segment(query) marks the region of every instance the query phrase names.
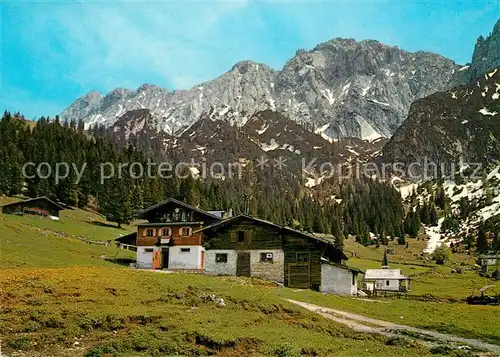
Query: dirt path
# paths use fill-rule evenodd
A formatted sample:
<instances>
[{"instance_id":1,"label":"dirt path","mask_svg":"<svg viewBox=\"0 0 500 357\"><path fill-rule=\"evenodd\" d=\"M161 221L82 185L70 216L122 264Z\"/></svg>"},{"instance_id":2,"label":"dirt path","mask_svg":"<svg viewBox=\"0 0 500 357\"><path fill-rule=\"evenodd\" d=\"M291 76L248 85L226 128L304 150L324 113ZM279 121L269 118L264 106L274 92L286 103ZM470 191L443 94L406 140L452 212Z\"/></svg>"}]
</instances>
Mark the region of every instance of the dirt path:
<instances>
[{"instance_id":1,"label":"dirt path","mask_svg":"<svg viewBox=\"0 0 500 357\"><path fill-rule=\"evenodd\" d=\"M295 300L285 299L285 300L337 322L345 325L356 331L367 333L375 333L391 337L402 335L397 331L408 331L415 334L447 342L470 346L475 348L492 352L500 356L500 346L492 344L475 339L464 338L452 335L429 330L422 329L375 319L364 316L333 309Z\"/></svg>"}]
</instances>

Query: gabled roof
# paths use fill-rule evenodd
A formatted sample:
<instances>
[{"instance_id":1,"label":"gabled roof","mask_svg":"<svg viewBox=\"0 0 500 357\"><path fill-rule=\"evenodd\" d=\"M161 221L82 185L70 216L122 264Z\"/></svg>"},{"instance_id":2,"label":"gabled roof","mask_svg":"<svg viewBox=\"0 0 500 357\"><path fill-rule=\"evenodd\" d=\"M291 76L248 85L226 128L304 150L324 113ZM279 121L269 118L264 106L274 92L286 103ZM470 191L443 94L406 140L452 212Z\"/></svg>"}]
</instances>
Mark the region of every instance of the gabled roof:
<instances>
[{"instance_id":1,"label":"gabled roof","mask_svg":"<svg viewBox=\"0 0 500 357\"><path fill-rule=\"evenodd\" d=\"M343 259L346 260L348 259L342 251L342 250L334 246L332 241L325 238L320 237L313 234L295 229L290 227L284 226L279 225L269 221L257 218L244 214L239 214L228 219L217 222L198 230L194 233L213 229L220 228L240 219L248 219L261 224L267 225L282 231L298 234L298 235L324 243L325 243L342 252Z\"/></svg>"},{"instance_id":2,"label":"gabled roof","mask_svg":"<svg viewBox=\"0 0 500 357\"><path fill-rule=\"evenodd\" d=\"M403 275L402 274L401 269L367 269L365 273L365 275L364 279L367 280L404 280L409 278Z\"/></svg>"},{"instance_id":3,"label":"gabled roof","mask_svg":"<svg viewBox=\"0 0 500 357\"><path fill-rule=\"evenodd\" d=\"M279 229L283 228L283 227L272 222L265 220L257 218L244 214L240 214L230 218L217 222L214 223L201 229L194 232L194 233L215 228L220 228L229 224L237 220L244 218L267 225L269 225Z\"/></svg>"},{"instance_id":4,"label":"gabled roof","mask_svg":"<svg viewBox=\"0 0 500 357\"><path fill-rule=\"evenodd\" d=\"M217 220L219 221L221 218L208 212L195 207L173 198L169 198L169 199L151 206L137 213L137 217L140 218L144 217L144 214L155 210L165 205L170 203L174 203L183 207L189 210L192 210L212 219Z\"/></svg>"},{"instance_id":5,"label":"gabled roof","mask_svg":"<svg viewBox=\"0 0 500 357\"><path fill-rule=\"evenodd\" d=\"M11 203L3 205L2 207L5 207L13 205L28 203L34 201L40 200L44 200L48 202L59 209L59 210L63 210L66 209L57 203L51 200L45 196L39 196L41 197L37 197Z\"/></svg>"}]
</instances>

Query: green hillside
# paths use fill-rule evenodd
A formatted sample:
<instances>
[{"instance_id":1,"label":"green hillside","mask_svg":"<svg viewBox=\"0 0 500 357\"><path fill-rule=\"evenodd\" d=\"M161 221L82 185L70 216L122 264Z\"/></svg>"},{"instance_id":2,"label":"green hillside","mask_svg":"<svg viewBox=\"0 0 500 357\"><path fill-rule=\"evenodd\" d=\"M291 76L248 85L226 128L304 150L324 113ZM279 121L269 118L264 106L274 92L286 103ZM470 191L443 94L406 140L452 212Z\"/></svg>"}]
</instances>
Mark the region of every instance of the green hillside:
<instances>
[{"instance_id":1,"label":"green hillside","mask_svg":"<svg viewBox=\"0 0 500 357\"><path fill-rule=\"evenodd\" d=\"M62 211L61 222L31 217L0 215L0 299L2 307L0 315L2 351L21 350L27 356L139 356L180 354L257 355L293 356L298 355L365 356L431 356L429 346L413 341L395 343L388 337L354 332L346 327L288 303L283 298L306 301L389 321L476 338L499 344L498 306L469 306L461 301L471 288L477 288L488 282L473 272L456 275L450 273L451 266L437 268L430 263L416 266L417 260L404 261L405 254L397 250L393 256L394 265L413 277L412 291L409 297L369 300L352 297L330 296L307 290L281 288L261 280L231 277L215 277L184 273L166 274L131 270L104 258L129 258L134 256L132 252L82 242L71 235L94 239L101 236L104 241L117 232L129 232L102 224L94 224L101 218L86 211ZM378 248L367 248L347 240L347 251L355 253L348 263L365 269L378 266ZM224 300L224 306L219 306L212 300L211 294Z\"/></svg>"}]
</instances>

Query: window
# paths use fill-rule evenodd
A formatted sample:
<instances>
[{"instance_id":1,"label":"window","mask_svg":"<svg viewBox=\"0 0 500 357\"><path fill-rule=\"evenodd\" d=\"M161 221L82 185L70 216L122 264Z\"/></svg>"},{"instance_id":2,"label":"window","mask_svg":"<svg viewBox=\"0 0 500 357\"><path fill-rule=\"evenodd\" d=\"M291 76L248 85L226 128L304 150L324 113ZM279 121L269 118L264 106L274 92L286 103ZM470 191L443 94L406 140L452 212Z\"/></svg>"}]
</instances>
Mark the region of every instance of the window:
<instances>
[{"instance_id":1,"label":"window","mask_svg":"<svg viewBox=\"0 0 500 357\"><path fill-rule=\"evenodd\" d=\"M146 229L146 236L149 237L154 237L155 235L155 230L151 228L147 228L149 229Z\"/></svg>"},{"instance_id":2,"label":"window","mask_svg":"<svg viewBox=\"0 0 500 357\"><path fill-rule=\"evenodd\" d=\"M238 231L237 234L237 242L240 243L244 243L245 241L245 231Z\"/></svg>"},{"instance_id":3,"label":"window","mask_svg":"<svg viewBox=\"0 0 500 357\"><path fill-rule=\"evenodd\" d=\"M191 236L192 232L192 228L190 227L181 227L179 231L180 235L184 237Z\"/></svg>"},{"instance_id":4,"label":"window","mask_svg":"<svg viewBox=\"0 0 500 357\"><path fill-rule=\"evenodd\" d=\"M145 248L144 251L146 253L151 253L155 250L152 248Z\"/></svg>"},{"instance_id":5,"label":"window","mask_svg":"<svg viewBox=\"0 0 500 357\"><path fill-rule=\"evenodd\" d=\"M189 253L190 252L190 248L181 248L180 252L183 253Z\"/></svg>"},{"instance_id":6,"label":"window","mask_svg":"<svg viewBox=\"0 0 500 357\"><path fill-rule=\"evenodd\" d=\"M388 280L386 280L386 286L389 286L390 285L390 281Z\"/></svg>"},{"instance_id":7,"label":"window","mask_svg":"<svg viewBox=\"0 0 500 357\"><path fill-rule=\"evenodd\" d=\"M310 260L310 256L309 252L305 252L301 253L296 253L296 261L299 262L309 262Z\"/></svg>"},{"instance_id":8,"label":"window","mask_svg":"<svg viewBox=\"0 0 500 357\"><path fill-rule=\"evenodd\" d=\"M260 262L268 262L272 263L273 261L273 253L261 253L260 256Z\"/></svg>"},{"instance_id":9,"label":"window","mask_svg":"<svg viewBox=\"0 0 500 357\"><path fill-rule=\"evenodd\" d=\"M170 237L172 234L172 229L169 227L165 227L160 230L160 236L165 237Z\"/></svg>"},{"instance_id":10,"label":"window","mask_svg":"<svg viewBox=\"0 0 500 357\"><path fill-rule=\"evenodd\" d=\"M227 263L227 260L228 254L224 253L216 253L215 260L216 263Z\"/></svg>"}]
</instances>

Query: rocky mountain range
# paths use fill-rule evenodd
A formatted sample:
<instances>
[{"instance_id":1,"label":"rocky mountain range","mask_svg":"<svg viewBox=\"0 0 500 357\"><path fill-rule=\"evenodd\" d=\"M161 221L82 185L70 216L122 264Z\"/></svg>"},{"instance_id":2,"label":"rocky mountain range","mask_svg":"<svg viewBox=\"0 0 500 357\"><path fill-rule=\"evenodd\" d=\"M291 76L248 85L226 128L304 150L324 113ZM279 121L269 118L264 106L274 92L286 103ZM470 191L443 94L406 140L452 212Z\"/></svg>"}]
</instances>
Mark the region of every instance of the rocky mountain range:
<instances>
[{"instance_id":1,"label":"rocky mountain range","mask_svg":"<svg viewBox=\"0 0 500 357\"><path fill-rule=\"evenodd\" d=\"M412 53L371 40L357 42L351 39L335 39L319 45L310 51L300 50L279 70L274 70L265 65L247 61L237 63L231 70L219 77L186 90L171 91L157 86L145 84L135 90L117 88L104 96L97 92L92 92L78 99L60 115L63 120L83 120L88 128L97 124L111 127L129 110L148 109L155 122L156 131L179 137L192 125L209 113L211 119L225 118L230 110L232 114L231 124L241 127L257 112L268 109L281 112L292 120L329 140L350 137L372 140L382 137L389 138L405 119L412 102L437 91L448 89L455 73L461 68L455 62L438 55L421 51Z\"/></svg>"},{"instance_id":2,"label":"rocky mountain range","mask_svg":"<svg viewBox=\"0 0 500 357\"><path fill-rule=\"evenodd\" d=\"M279 161L283 163L282 171L305 178L307 186L312 187L321 183L326 175L320 168L323 163L334 165L336 170L344 163L367 162L380 152L387 139L381 138L370 141L353 138L344 138L334 141L325 140L323 133L315 133L278 112L268 109L251 114L243 126L231 125L235 114L230 110L221 118L215 119L215 112L208 112L179 136L172 136L163 132L157 133L155 129L157 121L147 108L130 111L120 117L114 125L108 128L101 127L92 131L95 135L107 138L119 146L133 145L143 151L147 152L159 161L169 160L186 163L196 172L201 165L209 166L214 162L226 164L238 163L245 167L258 165L265 160L267 167L272 167ZM330 170L331 175L331 167L325 167Z\"/></svg>"}]
</instances>

